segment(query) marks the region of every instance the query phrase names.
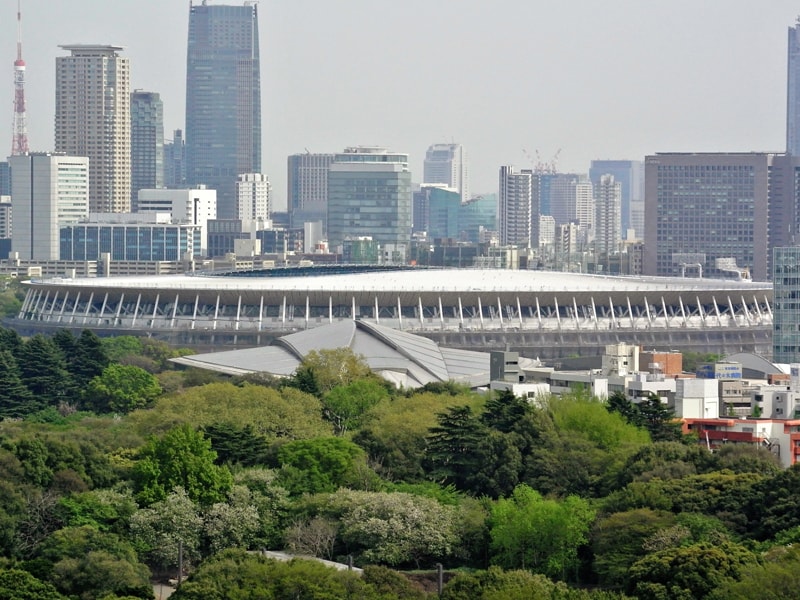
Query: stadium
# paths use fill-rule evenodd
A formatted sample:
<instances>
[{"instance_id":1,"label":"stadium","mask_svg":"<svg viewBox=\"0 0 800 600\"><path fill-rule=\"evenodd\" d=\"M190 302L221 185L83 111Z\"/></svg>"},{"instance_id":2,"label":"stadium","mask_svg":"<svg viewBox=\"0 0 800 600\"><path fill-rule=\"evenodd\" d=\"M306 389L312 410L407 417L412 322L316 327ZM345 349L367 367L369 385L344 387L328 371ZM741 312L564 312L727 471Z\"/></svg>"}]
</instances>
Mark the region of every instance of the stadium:
<instances>
[{"instance_id":1,"label":"stadium","mask_svg":"<svg viewBox=\"0 0 800 600\"><path fill-rule=\"evenodd\" d=\"M772 320L772 287L770 283L692 278L621 277L558 272L472 269L372 268L336 266L280 268L218 274L33 280L18 316L5 322L24 335L64 328L90 328L100 335L145 335L197 350L242 348L265 345L282 335L344 320L360 320L424 336L451 348L516 350L527 356L553 359L601 354L605 345L624 342L652 348L722 353L751 352L771 356Z\"/></svg>"}]
</instances>

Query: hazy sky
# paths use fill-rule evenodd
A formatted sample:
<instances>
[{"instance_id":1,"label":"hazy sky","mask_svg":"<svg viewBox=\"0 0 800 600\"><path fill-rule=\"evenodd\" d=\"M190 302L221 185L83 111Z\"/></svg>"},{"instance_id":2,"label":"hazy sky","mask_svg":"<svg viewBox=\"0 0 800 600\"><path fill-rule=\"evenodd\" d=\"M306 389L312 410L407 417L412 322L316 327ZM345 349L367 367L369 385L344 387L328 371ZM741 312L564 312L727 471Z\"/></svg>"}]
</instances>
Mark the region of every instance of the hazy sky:
<instances>
[{"instance_id":1,"label":"hazy sky","mask_svg":"<svg viewBox=\"0 0 800 600\"><path fill-rule=\"evenodd\" d=\"M272 0L259 2L263 115L263 169L274 183L278 207L285 203L286 155L299 152L334 152L350 145L379 145L410 154L415 181L420 181L425 148L437 141L463 142L470 158L472 191L496 192L499 165L531 166L522 148L547 160L560 150L559 170L586 172L593 158L640 158L658 151L718 151L783 150L785 146L786 33L800 12L798 0L549 0L403 0ZM165 110L165 137L183 126L188 0L22 0L24 57L28 65L26 90L29 138L32 150L53 149L55 57L62 54L58 44L90 43L122 45L131 61L132 87L161 92ZM16 0L0 0L0 98L6 112L0 115L0 157L10 151L16 30Z\"/></svg>"}]
</instances>

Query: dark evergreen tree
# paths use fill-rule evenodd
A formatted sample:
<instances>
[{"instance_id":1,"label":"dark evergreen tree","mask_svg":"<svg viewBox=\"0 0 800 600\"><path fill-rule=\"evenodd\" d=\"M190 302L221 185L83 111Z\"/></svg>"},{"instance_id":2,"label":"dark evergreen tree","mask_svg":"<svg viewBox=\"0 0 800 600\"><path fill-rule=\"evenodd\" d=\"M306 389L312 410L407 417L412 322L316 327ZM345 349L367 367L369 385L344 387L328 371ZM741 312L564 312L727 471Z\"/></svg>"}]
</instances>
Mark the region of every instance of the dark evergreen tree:
<instances>
[{"instance_id":1,"label":"dark evergreen tree","mask_svg":"<svg viewBox=\"0 0 800 600\"><path fill-rule=\"evenodd\" d=\"M74 388L64 355L52 340L38 333L24 343L19 352L18 362L22 381L42 405L49 406L58 406L60 402L73 400L73 392Z\"/></svg>"},{"instance_id":2,"label":"dark evergreen tree","mask_svg":"<svg viewBox=\"0 0 800 600\"><path fill-rule=\"evenodd\" d=\"M677 441L682 439L681 423L676 421L674 410L663 403L659 397L652 393L648 398L642 401L638 406L639 413L641 414L643 425L650 433L653 441Z\"/></svg>"},{"instance_id":3,"label":"dark evergreen tree","mask_svg":"<svg viewBox=\"0 0 800 600\"><path fill-rule=\"evenodd\" d=\"M479 451L489 431L472 412L469 406L450 407L446 413L441 413L437 416L438 426L431 428L428 438L427 456L431 468L430 477L443 485L454 485L458 490L470 491L474 475L482 467L483 461Z\"/></svg>"},{"instance_id":4,"label":"dark evergreen tree","mask_svg":"<svg viewBox=\"0 0 800 600\"><path fill-rule=\"evenodd\" d=\"M217 454L217 464L240 464L244 466L251 466L267 463L270 449L266 438L256 433L251 425L239 426L229 423L215 423L205 427L201 430L211 442L211 447Z\"/></svg>"},{"instance_id":5,"label":"dark evergreen tree","mask_svg":"<svg viewBox=\"0 0 800 600\"><path fill-rule=\"evenodd\" d=\"M5 349L0 351L0 418L19 418L43 408L39 400L34 398L30 391L22 382L18 365L11 352Z\"/></svg>"},{"instance_id":6,"label":"dark evergreen tree","mask_svg":"<svg viewBox=\"0 0 800 600\"><path fill-rule=\"evenodd\" d=\"M77 339L69 329L60 329L52 338L53 342L60 348L64 355L69 361L74 356L77 344Z\"/></svg>"},{"instance_id":7,"label":"dark evergreen tree","mask_svg":"<svg viewBox=\"0 0 800 600\"><path fill-rule=\"evenodd\" d=\"M110 364L110 360L100 338L90 330L84 329L77 340L70 370L78 385L82 388L94 377L102 374L103 370Z\"/></svg>"},{"instance_id":8,"label":"dark evergreen tree","mask_svg":"<svg viewBox=\"0 0 800 600\"><path fill-rule=\"evenodd\" d=\"M15 330L0 327L0 350L6 350L16 357L19 350L23 343L23 341L19 334Z\"/></svg>"},{"instance_id":9,"label":"dark evergreen tree","mask_svg":"<svg viewBox=\"0 0 800 600\"><path fill-rule=\"evenodd\" d=\"M515 396L511 390L501 390L496 392L494 396L487 401L481 416L481 421L486 425L498 431L506 433L516 430L522 419L532 411L532 406L528 401L523 398Z\"/></svg>"}]
</instances>

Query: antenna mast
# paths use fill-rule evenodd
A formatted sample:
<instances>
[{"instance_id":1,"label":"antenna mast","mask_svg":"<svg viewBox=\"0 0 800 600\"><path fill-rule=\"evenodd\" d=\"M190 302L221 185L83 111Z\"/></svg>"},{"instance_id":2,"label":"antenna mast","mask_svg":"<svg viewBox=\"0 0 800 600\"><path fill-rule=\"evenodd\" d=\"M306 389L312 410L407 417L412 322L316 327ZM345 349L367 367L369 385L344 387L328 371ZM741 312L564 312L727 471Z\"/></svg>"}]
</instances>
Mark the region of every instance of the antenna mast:
<instances>
[{"instance_id":1,"label":"antenna mast","mask_svg":"<svg viewBox=\"0 0 800 600\"><path fill-rule=\"evenodd\" d=\"M14 105L13 137L12 142L11 155L26 154L29 150L27 135L25 97L24 86L26 65L22 57L21 15L20 0L18 0L17 21L17 57L14 63L14 88L15 90Z\"/></svg>"}]
</instances>

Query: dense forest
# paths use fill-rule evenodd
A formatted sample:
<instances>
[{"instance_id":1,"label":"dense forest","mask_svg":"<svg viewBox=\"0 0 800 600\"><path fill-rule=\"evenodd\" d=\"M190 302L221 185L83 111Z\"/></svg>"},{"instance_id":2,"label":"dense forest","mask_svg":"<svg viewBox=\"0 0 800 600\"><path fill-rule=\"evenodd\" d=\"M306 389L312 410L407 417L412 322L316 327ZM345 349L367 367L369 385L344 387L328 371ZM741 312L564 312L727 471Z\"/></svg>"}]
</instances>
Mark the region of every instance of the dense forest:
<instances>
[{"instance_id":1,"label":"dense forest","mask_svg":"<svg viewBox=\"0 0 800 600\"><path fill-rule=\"evenodd\" d=\"M293 376L285 381L259 376L231 378L200 371L174 369L169 359L185 352L155 341L124 336L102 340L89 331L22 338L8 328L0 331L0 597L12 599L87 599L154 598L153 582L182 579L174 599L260 598L267 599L420 599L437 597L437 565L444 567L442 599L684 599L795 598L800 582L800 468L781 469L774 455L755 446L729 445L714 453L681 433L669 410L656 401L633 405L620 395L603 402L577 392L531 403L507 393L477 393L452 383L399 391L375 376L348 350L312 352ZM264 555L263 548L353 564L364 572L339 571L310 560L279 562Z\"/></svg>"}]
</instances>

